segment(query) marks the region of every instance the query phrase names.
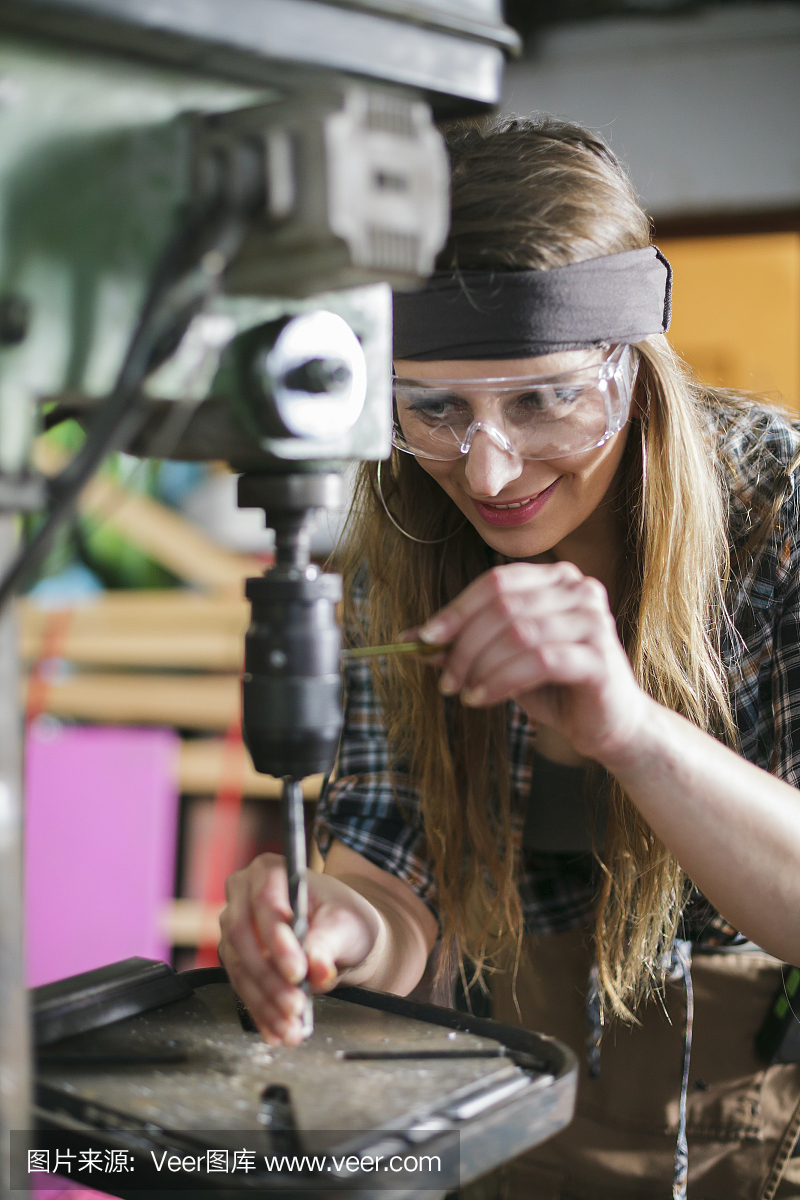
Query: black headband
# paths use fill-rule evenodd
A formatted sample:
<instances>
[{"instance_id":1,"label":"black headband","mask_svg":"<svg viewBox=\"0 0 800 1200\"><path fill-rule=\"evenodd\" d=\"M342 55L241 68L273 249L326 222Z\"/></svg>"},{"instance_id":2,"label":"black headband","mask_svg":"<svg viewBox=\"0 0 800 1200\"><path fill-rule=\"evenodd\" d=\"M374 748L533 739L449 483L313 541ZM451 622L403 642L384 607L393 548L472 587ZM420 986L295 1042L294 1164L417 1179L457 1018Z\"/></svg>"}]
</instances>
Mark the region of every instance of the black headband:
<instances>
[{"instance_id":1,"label":"black headband","mask_svg":"<svg viewBox=\"0 0 800 1200\"><path fill-rule=\"evenodd\" d=\"M635 343L652 334L667 332L670 323L672 271L668 262L655 245L546 270L475 270L436 272L420 291L394 294L394 355L395 359L440 360L531 357L604 343Z\"/></svg>"}]
</instances>

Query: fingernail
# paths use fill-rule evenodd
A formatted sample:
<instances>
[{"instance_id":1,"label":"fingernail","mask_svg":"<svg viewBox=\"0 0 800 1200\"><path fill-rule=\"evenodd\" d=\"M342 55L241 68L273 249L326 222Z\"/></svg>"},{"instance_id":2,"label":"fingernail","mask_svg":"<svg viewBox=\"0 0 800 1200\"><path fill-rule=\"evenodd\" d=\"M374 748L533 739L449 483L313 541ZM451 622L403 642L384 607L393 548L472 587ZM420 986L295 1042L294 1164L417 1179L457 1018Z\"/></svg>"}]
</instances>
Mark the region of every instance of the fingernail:
<instances>
[{"instance_id":1,"label":"fingernail","mask_svg":"<svg viewBox=\"0 0 800 1200\"><path fill-rule=\"evenodd\" d=\"M428 623L419 630L419 638L424 642L430 644L435 644L445 641L448 635L448 622L435 620Z\"/></svg>"},{"instance_id":2,"label":"fingernail","mask_svg":"<svg viewBox=\"0 0 800 1200\"><path fill-rule=\"evenodd\" d=\"M314 963L315 971L319 980L319 986L324 987L329 985L336 976L337 973L335 965L332 961L323 959L315 959Z\"/></svg>"},{"instance_id":3,"label":"fingernail","mask_svg":"<svg viewBox=\"0 0 800 1200\"><path fill-rule=\"evenodd\" d=\"M461 702L466 706L472 707L481 705L485 703L487 695L487 690L483 685L472 688L467 688L462 691L461 696Z\"/></svg>"},{"instance_id":4,"label":"fingernail","mask_svg":"<svg viewBox=\"0 0 800 1200\"><path fill-rule=\"evenodd\" d=\"M440 679L439 684L439 689L442 694L447 696L455 694L458 690L458 686L453 676L449 671L445 670Z\"/></svg>"}]
</instances>

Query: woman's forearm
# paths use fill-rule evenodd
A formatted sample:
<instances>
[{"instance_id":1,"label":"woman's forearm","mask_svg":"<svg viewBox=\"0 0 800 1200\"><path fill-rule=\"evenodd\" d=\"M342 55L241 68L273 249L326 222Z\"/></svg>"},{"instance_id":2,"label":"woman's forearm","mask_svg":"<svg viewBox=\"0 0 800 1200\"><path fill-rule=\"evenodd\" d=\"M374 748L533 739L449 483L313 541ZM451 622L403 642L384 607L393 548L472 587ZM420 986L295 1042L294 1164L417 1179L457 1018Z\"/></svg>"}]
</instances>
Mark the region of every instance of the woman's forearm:
<instances>
[{"instance_id":1,"label":"woman's forearm","mask_svg":"<svg viewBox=\"0 0 800 1200\"><path fill-rule=\"evenodd\" d=\"M612 760L603 763L618 779L643 816L699 888L731 924L764 949L787 962L800 963L800 792L750 763L673 712L651 701L632 741Z\"/></svg>"},{"instance_id":2,"label":"woman's forearm","mask_svg":"<svg viewBox=\"0 0 800 1200\"><path fill-rule=\"evenodd\" d=\"M420 924L379 884L360 875L337 875L339 879L361 895L377 913L380 927L372 949L367 957L358 965L343 971L338 979L341 984L364 986L404 996L415 987L424 973L429 951L426 935Z\"/></svg>"},{"instance_id":3,"label":"woman's forearm","mask_svg":"<svg viewBox=\"0 0 800 1200\"><path fill-rule=\"evenodd\" d=\"M363 905L363 920L376 932L371 941L372 949L361 961L340 971L339 981L344 984L363 986L405 995L415 987L424 972L428 956L438 936L437 921L426 904L414 891L408 882L382 869L337 839L333 843L326 858L324 874L335 878L355 892L357 905Z\"/></svg>"}]
</instances>

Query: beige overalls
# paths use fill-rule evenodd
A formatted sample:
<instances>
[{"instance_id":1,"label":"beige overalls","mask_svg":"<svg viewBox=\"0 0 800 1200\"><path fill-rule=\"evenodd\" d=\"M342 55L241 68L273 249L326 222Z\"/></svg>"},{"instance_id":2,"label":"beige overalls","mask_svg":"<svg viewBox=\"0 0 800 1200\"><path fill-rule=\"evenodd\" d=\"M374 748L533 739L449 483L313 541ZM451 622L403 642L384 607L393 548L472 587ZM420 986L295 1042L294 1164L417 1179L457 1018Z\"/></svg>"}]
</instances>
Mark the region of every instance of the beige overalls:
<instances>
[{"instance_id":1,"label":"beige overalls","mask_svg":"<svg viewBox=\"0 0 800 1200\"><path fill-rule=\"evenodd\" d=\"M686 1013L683 983L666 984L663 1008L654 998L640 1012L641 1025L632 1027L616 1022L605 1031L602 1042L600 1079L589 1079L585 1050L585 992L591 961L590 939L581 930L529 940L516 987L523 1026L558 1037L575 1051L581 1065L576 1118L562 1134L513 1162L477 1187L476 1197L518 1200L670 1200L678 1123ZM755 1055L754 1038L781 982L780 963L764 952L695 953L692 962L695 1008L688 1098L689 1200L800 1200L800 1158L790 1157L800 1131L800 1065L765 1066ZM521 1024L513 1001L509 973L493 977L493 1015L508 1024Z\"/></svg>"}]
</instances>

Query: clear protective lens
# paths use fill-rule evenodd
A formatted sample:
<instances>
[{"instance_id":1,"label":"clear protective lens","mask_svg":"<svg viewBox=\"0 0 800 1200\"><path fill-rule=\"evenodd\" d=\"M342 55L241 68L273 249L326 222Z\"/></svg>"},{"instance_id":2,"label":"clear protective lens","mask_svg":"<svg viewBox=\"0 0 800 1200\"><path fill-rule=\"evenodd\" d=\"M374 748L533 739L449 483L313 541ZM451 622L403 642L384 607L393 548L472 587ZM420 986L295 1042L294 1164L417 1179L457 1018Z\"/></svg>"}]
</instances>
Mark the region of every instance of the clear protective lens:
<instances>
[{"instance_id":1,"label":"clear protective lens","mask_svg":"<svg viewBox=\"0 0 800 1200\"><path fill-rule=\"evenodd\" d=\"M547 459L563 457L597 447L622 428L629 412L633 378L631 347L618 345L603 361L558 375L523 377L423 381L398 377L394 378L394 446L415 456L442 461L455 460L468 452L479 431L487 434L506 451L526 459Z\"/></svg>"}]
</instances>

